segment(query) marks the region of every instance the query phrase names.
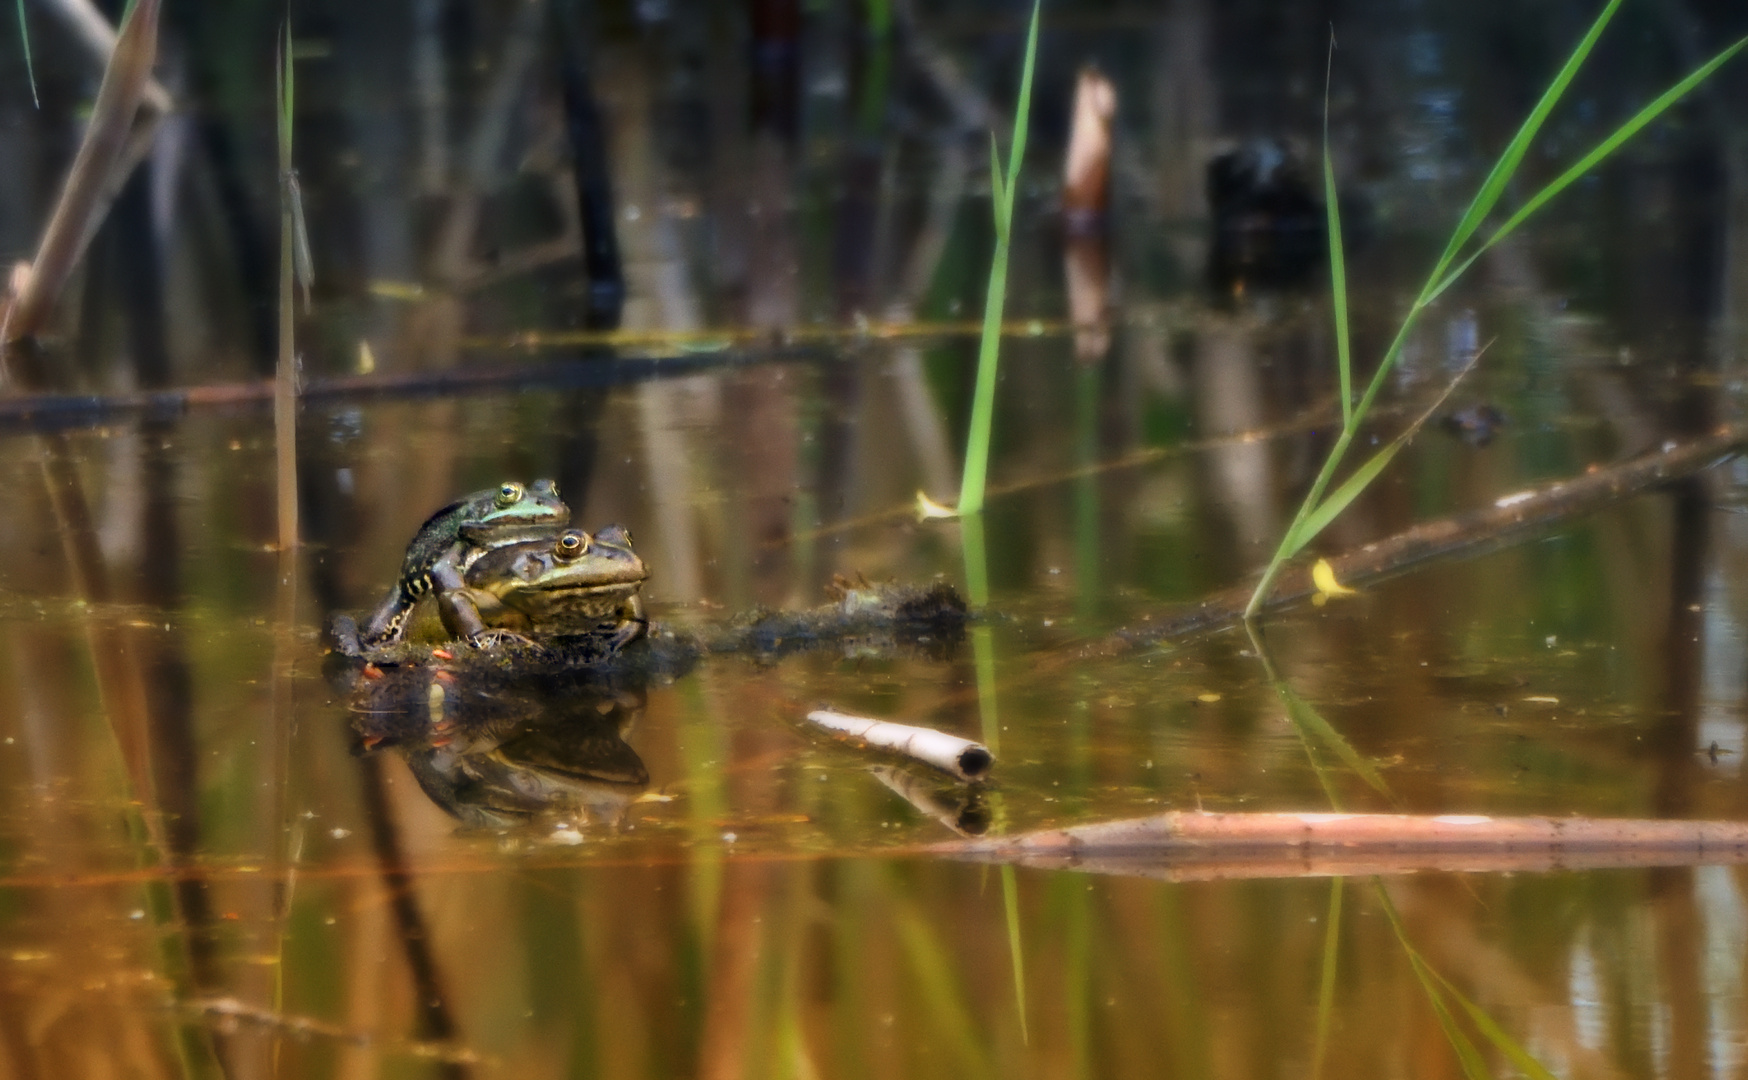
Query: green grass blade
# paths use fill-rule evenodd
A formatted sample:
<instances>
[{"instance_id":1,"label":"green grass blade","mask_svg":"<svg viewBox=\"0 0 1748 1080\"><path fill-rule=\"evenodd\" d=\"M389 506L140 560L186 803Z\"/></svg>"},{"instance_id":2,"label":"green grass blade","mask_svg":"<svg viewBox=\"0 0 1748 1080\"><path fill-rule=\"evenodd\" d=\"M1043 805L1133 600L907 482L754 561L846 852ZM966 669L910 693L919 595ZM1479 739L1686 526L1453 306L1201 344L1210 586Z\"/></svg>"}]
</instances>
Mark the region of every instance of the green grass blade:
<instances>
[{"instance_id":1,"label":"green grass blade","mask_svg":"<svg viewBox=\"0 0 1748 1080\"><path fill-rule=\"evenodd\" d=\"M979 350L978 366L958 511L962 517L980 513L983 505L996 382L1009 245L999 237L987 288L984 320Z\"/></svg>"},{"instance_id":2,"label":"green grass blade","mask_svg":"<svg viewBox=\"0 0 1748 1080\"><path fill-rule=\"evenodd\" d=\"M1004 214L1010 225L1019 174L1028 138L1029 114L1040 20L1041 0L1034 0L1025 52L1008 166L1005 173Z\"/></svg>"},{"instance_id":3,"label":"green grass blade","mask_svg":"<svg viewBox=\"0 0 1748 1080\"><path fill-rule=\"evenodd\" d=\"M1309 514L1294 526L1283 546L1287 558L1291 558L1340 515L1352 501L1364 492L1403 447L1412 433L1412 431L1394 440L1356 470Z\"/></svg>"},{"instance_id":4,"label":"green grass blade","mask_svg":"<svg viewBox=\"0 0 1748 1080\"><path fill-rule=\"evenodd\" d=\"M1325 143L1323 164L1327 212L1328 250L1331 278L1332 305L1335 324L1340 395L1344 428L1353 424L1352 362L1349 332L1348 303L1341 224L1334 175L1327 144L1327 117L1325 117Z\"/></svg>"},{"instance_id":5,"label":"green grass blade","mask_svg":"<svg viewBox=\"0 0 1748 1080\"><path fill-rule=\"evenodd\" d=\"M1343 735L1324 719L1313 707L1282 681L1276 687L1281 694L1289 718L1296 728L1313 736L1376 791L1388 797L1393 795L1391 790L1373 765L1348 742Z\"/></svg>"},{"instance_id":6,"label":"green grass blade","mask_svg":"<svg viewBox=\"0 0 1748 1080\"><path fill-rule=\"evenodd\" d=\"M1013 140L1005 173L999 166L993 138L991 179L997 239L988 282L972 409L957 512L964 516L980 513L983 507L999 355L1013 209L1026 142L1041 4L1041 0L1034 0L1015 118Z\"/></svg>"},{"instance_id":7,"label":"green grass blade","mask_svg":"<svg viewBox=\"0 0 1748 1080\"><path fill-rule=\"evenodd\" d=\"M1382 794L1393 798L1392 792L1373 766L1361 756L1343 736L1296 693L1278 670L1266 641L1253 626L1246 626L1247 632L1256 655L1263 666L1265 677L1282 702L1289 718L1305 747L1310 762L1329 798L1333 809L1343 809L1339 794L1326 776L1312 740L1322 744Z\"/></svg>"},{"instance_id":8,"label":"green grass blade","mask_svg":"<svg viewBox=\"0 0 1748 1080\"><path fill-rule=\"evenodd\" d=\"M1492 1075L1475 1044L1458 1024L1435 984L1436 975L1416 952L1409 948L1408 953L1412 969L1428 998L1440 1026L1456 1054L1466 1076L1471 1080L1491 1080Z\"/></svg>"},{"instance_id":9,"label":"green grass blade","mask_svg":"<svg viewBox=\"0 0 1748 1080\"><path fill-rule=\"evenodd\" d=\"M909 901L898 906L891 917L914 982L917 1011L934 1025L930 1033L944 1051L943 1055L956 1075L972 1078L991 1078L994 1074L986 1041L982 1038L954 957L931 923Z\"/></svg>"},{"instance_id":10,"label":"green grass blade","mask_svg":"<svg viewBox=\"0 0 1748 1080\"><path fill-rule=\"evenodd\" d=\"M1003 210L1007 203L1004 180L995 133L991 131L990 136L990 165L991 205L996 235L998 244L1006 244L1009 238L1008 231L1009 222Z\"/></svg>"},{"instance_id":11,"label":"green grass blade","mask_svg":"<svg viewBox=\"0 0 1748 1080\"><path fill-rule=\"evenodd\" d=\"M1474 354L1454 376L1438 396L1396 439L1363 465L1331 495L1307 513L1303 507L1287 531L1280 548L1291 558L1330 523L1363 491L1368 487L1396 455L1444 405L1461 381L1468 375L1485 351L1484 347ZM1369 395L1362 403L1362 413L1364 404L1370 400ZM1343 435L1352 435L1349 429Z\"/></svg>"},{"instance_id":12,"label":"green grass blade","mask_svg":"<svg viewBox=\"0 0 1748 1080\"><path fill-rule=\"evenodd\" d=\"M1748 45L1748 38L1743 38L1728 47L1652 101L1554 180L1541 189L1490 236L1481 247L1427 293L1428 302L1442 293L1483 253L1508 235L1547 203L1584 175L1672 106Z\"/></svg>"},{"instance_id":13,"label":"green grass blade","mask_svg":"<svg viewBox=\"0 0 1748 1080\"><path fill-rule=\"evenodd\" d=\"M1003 894L1004 911L1007 927L1017 1014L1023 1043L1030 1045L1026 1005L1026 988L1018 900L1017 878L1013 864L1004 863L1000 868Z\"/></svg>"},{"instance_id":14,"label":"green grass blade","mask_svg":"<svg viewBox=\"0 0 1748 1080\"><path fill-rule=\"evenodd\" d=\"M1326 933L1323 947L1315 1042L1312 1065L1312 1080L1321 1080L1336 984L1339 939L1343 902L1343 878L1334 876L1331 880L1331 890L1326 916Z\"/></svg>"},{"instance_id":15,"label":"green grass blade","mask_svg":"<svg viewBox=\"0 0 1748 1080\"><path fill-rule=\"evenodd\" d=\"M1557 1080L1554 1074L1507 1033L1483 1010L1471 1001L1443 976L1429 968L1433 976L1465 1011L1480 1032L1526 1076L1534 1080Z\"/></svg>"},{"instance_id":16,"label":"green grass blade","mask_svg":"<svg viewBox=\"0 0 1748 1080\"><path fill-rule=\"evenodd\" d=\"M26 15L24 0L17 0L16 7L24 60L26 66L27 78L32 92L33 106L40 109L40 103L37 84L34 73L34 66Z\"/></svg>"},{"instance_id":17,"label":"green grass blade","mask_svg":"<svg viewBox=\"0 0 1748 1080\"><path fill-rule=\"evenodd\" d=\"M1374 877L1373 882L1381 904L1416 976L1428 998L1440 1025L1457 1056L1465 1074L1471 1080L1490 1080L1491 1074L1474 1043L1460 1027L1439 990L1438 983L1443 980L1424 960L1410 942L1399 915L1381 881Z\"/></svg>"},{"instance_id":18,"label":"green grass blade","mask_svg":"<svg viewBox=\"0 0 1748 1080\"><path fill-rule=\"evenodd\" d=\"M1500 199L1544 121L1565 92L1619 6L1622 0L1609 0L1505 149L1481 185L1448 241L1427 282L1428 290L1436 282L1460 250L1475 233ZM1423 299L1431 299L1423 289Z\"/></svg>"},{"instance_id":19,"label":"green grass blade","mask_svg":"<svg viewBox=\"0 0 1748 1080\"><path fill-rule=\"evenodd\" d=\"M1353 420L1352 369L1344 247L1338 199L1329 141L1329 88L1335 42L1332 33L1326 65L1326 79L1323 116L1323 174L1326 209L1328 259L1330 265L1332 305L1336 337L1340 399L1344 429L1351 427Z\"/></svg>"}]
</instances>

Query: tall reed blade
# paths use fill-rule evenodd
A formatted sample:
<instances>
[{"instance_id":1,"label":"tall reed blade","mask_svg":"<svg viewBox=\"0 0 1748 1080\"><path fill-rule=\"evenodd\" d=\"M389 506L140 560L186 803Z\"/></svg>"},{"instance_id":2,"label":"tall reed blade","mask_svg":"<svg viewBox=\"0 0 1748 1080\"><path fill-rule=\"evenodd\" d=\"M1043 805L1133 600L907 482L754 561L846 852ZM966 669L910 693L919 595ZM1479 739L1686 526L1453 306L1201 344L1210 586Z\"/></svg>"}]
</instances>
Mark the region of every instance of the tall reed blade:
<instances>
[{"instance_id":1,"label":"tall reed blade","mask_svg":"<svg viewBox=\"0 0 1748 1080\"><path fill-rule=\"evenodd\" d=\"M1476 259L1513 231L1545 204L1587 173L1748 45L1748 38L1744 38L1729 46L1650 103L1559 176L1537 192L1460 265L1430 289L1427 295L1428 302L1440 295L1463 274Z\"/></svg>"},{"instance_id":2,"label":"tall reed blade","mask_svg":"<svg viewBox=\"0 0 1748 1080\"><path fill-rule=\"evenodd\" d=\"M1542 188L1462 262L1451 266L1500 200L1548 115L1562 98L1621 2L1609 0L1480 185L1383 355L1357 404L1349 408L1350 370L1345 339L1346 286L1333 174L1328 155L1327 100L1325 110L1325 194L1329 204L1329 245L1341 367L1342 429L1256 586L1244 616L1255 619L1286 562L1328 524L1380 473L1386 461L1375 460L1326 502L1325 494L1423 311L1485 252L1711 75L1747 45L1748 38L1737 41L1664 92L1553 181Z\"/></svg>"},{"instance_id":3,"label":"tall reed blade","mask_svg":"<svg viewBox=\"0 0 1748 1080\"><path fill-rule=\"evenodd\" d=\"M24 0L17 0L16 5L17 16L27 76L32 93L33 106L40 109L40 102L34 71L33 59L25 9Z\"/></svg>"},{"instance_id":4,"label":"tall reed blade","mask_svg":"<svg viewBox=\"0 0 1748 1080\"><path fill-rule=\"evenodd\" d=\"M958 507L961 515L980 513L983 506L997 374L1013 211L1020 170L1026 145L1041 0L1034 0L1029 29L1009 157L1005 173L1000 169L992 138L992 201L997 239L988 283L972 413Z\"/></svg>"},{"instance_id":5,"label":"tall reed blade","mask_svg":"<svg viewBox=\"0 0 1748 1080\"><path fill-rule=\"evenodd\" d=\"M1565 92L1619 6L1622 0L1609 0L1506 147L1481 185L1450 237L1428 280L1430 287L1476 231L1501 197L1533 140L1549 114ZM1422 299L1429 298L1423 286Z\"/></svg>"},{"instance_id":6,"label":"tall reed blade","mask_svg":"<svg viewBox=\"0 0 1748 1080\"><path fill-rule=\"evenodd\" d=\"M1322 157L1328 252L1331 280L1331 300L1336 338L1340 400L1344 428L1351 426L1353 409L1352 384L1352 368L1344 246L1338 198L1329 140L1329 88L1336 40L1331 33L1327 57L1322 140Z\"/></svg>"}]
</instances>

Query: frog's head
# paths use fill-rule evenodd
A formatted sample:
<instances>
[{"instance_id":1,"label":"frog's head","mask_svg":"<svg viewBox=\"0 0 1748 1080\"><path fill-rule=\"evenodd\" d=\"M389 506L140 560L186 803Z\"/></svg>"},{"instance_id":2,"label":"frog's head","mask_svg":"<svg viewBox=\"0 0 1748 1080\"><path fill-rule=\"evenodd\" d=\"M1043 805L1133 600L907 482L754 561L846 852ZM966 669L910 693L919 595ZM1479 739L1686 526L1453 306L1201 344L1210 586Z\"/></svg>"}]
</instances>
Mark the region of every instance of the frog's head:
<instances>
[{"instance_id":1,"label":"frog's head","mask_svg":"<svg viewBox=\"0 0 1748 1080\"><path fill-rule=\"evenodd\" d=\"M583 530L567 529L552 538L521 542L500 547L479 558L466 573L468 586L495 594L509 607L526 610L557 601L560 596L579 601L588 596L607 597L632 595L647 577L646 567L632 549L630 534L620 526L609 526L592 536Z\"/></svg>"},{"instance_id":2,"label":"frog's head","mask_svg":"<svg viewBox=\"0 0 1748 1080\"><path fill-rule=\"evenodd\" d=\"M494 490L477 493L466 500L467 510L460 527L463 535L471 536L506 527L557 524L568 520L571 511L558 495L555 483L548 479L541 479L526 487L516 481L506 481Z\"/></svg>"}]
</instances>

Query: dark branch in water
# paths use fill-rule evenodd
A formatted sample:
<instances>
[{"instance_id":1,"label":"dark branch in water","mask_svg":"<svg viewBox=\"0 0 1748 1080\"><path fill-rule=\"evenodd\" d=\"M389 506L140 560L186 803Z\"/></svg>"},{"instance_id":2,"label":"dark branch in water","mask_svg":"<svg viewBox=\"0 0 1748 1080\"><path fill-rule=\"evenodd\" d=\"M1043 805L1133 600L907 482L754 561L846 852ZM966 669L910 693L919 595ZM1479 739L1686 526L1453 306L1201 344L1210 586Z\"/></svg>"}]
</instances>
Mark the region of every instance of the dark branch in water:
<instances>
[{"instance_id":1,"label":"dark branch in water","mask_svg":"<svg viewBox=\"0 0 1748 1080\"><path fill-rule=\"evenodd\" d=\"M516 365L475 366L441 371L372 374L311 379L300 388L299 399L318 401L384 398L409 399L472 395L482 392L518 393L526 390L603 388L687 375L714 369L777 362L819 362L829 354L814 347L781 347L768 350L735 350L606 360L593 355ZM161 420L174 419L191 410L268 404L274 399L275 381L264 380L167 390L100 395L44 393L0 397L0 428L50 431L97 426L139 416Z\"/></svg>"},{"instance_id":2,"label":"dark branch in water","mask_svg":"<svg viewBox=\"0 0 1748 1080\"><path fill-rule=\"evenodd\" d=\"M599 674L603 679L666 680L684 675L701 658L712 655L739 655L767 663L794 653L827 647L849 647L881 652L904 648L935 654L951 651L960 641L969 610L956 590L943 581L927 586L862 584L842 590L837 601L802 611L755 611L693 630L652 623L647 638L622 649L607 647L607 634L576 634L550 637L538 644L509 643L482 650L455 641L436 648L428 644L404 643L362 653L357 646L357 628L350 616L336 616L331 627L340 654L386 668L440 664L461 678L506 678L576 672Z\"/></svg>"},{"instance_id":3,"label":"dark branch in water","mask_svg":"<svg viewBox=\"0 0 1748 1080\"><path fill-rule=\"evenodd\" d=\"M1378 582L1412 570L1430 560L1457 555L1469 557L1513 543L1526 536L1659 485L1685 477L1735 456L1748 446L1748 425L1729 425L1700 438L1566 480L1500 497L1486 508L1419 524L1395 535L1328 559L1338 581L1351 586ZM1253 589L1247 584L1214 594L1193 607L1138 626L1126 627L1087 647L1087 654L1114 655L1168 640L1211 632L1240 623ZM1318 593L1308 568L1302 565L1285 570L1263 610L1272 611L1301 604Z\"/></svg>"}]
</instances>

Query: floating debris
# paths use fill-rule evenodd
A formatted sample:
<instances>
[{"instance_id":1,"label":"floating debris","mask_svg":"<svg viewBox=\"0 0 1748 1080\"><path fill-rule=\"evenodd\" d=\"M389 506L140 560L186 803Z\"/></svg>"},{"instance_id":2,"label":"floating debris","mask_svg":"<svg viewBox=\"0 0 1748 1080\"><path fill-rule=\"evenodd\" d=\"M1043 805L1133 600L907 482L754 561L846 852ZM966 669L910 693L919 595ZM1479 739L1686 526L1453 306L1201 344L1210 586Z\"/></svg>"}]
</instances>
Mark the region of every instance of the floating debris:
<instances>
[{"instance_id":1,"label":"floating debris","mask_svg":"<svg viewBox=\"0 0 1748 1080\"><path fill-rule=\"evenodd\" d=\"M825 710L817 710L807 714L807 719L818 726L859 740L869 746L903 755L932 766L965 781L980 780L986 776L994 763L993 754L981 744L929 728L900 724Z\"/></svg>"}]
</instances>

